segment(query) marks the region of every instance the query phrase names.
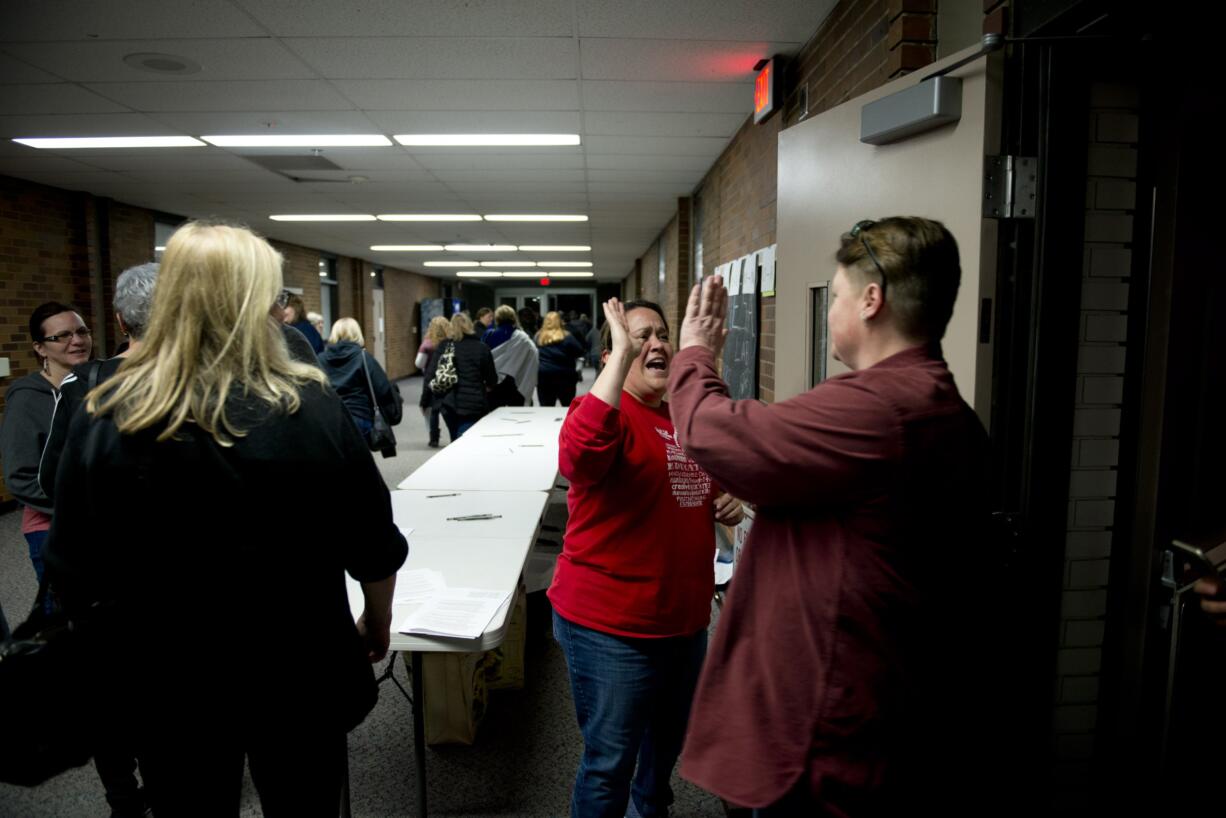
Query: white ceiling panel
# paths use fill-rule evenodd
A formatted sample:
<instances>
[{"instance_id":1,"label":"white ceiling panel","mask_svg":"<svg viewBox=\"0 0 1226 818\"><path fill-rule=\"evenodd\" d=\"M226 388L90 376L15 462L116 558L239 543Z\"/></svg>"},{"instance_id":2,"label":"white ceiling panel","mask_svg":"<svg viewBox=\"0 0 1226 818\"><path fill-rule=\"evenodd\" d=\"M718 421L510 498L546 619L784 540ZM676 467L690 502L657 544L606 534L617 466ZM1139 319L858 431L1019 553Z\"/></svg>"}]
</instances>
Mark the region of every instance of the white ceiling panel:
<instances>
[{"instance_id":1,"label":"white ceiling panel","mask_svg":"<svg viewBox=\"0 0 1226 818\"><path fill-rule=\"evenodd\" d=\"M531 182L540 184L565 182L570 183L584 183L586 179L584 170L578 169L440 169L433 171L436 178L449 184L455 183L466 184L489 182L497 184L506 183Z\"/></svg>"},{"instance_id":2,"label":"white ceiling panel","mask_svg":"<svg viewBox=\"0 0 1226 818\"><path fill-rule=\"evenodd\" d=\"M128 112L128 108L110 101L76 85L62 83L58 84L0 85L0 110L9 115L36 114L84 114Z\"/></svg>"},{"instance_id":3,"label":"white ceiling panel","mask_svg":"<svg viewBox=\"0 0 1226 818\"><path fill-rule=\"evenodd\" d=\"M657 136L678 137L719 137L726 140L734 134L744 122L747 116L743 113L732 113L588 112L584 118L585 133L590 136L601 135Z\"/></svg>"},{"instance_id":4,"label":"white ceiling panel","mask_svg":"<svg viewBox=\"0 0 1226 818\"><path fill-rule=\"evenodd\" d=\"M122 5L98 0L55 0L55 2L5 2L3 31L0 35L4 40L38 42L62 40L155 38L162 39L225 37L260 37L267 33L229 0L123 0Z\"/></svg>"},{"instance_id":5,"label":"white ceiling panel","mask_svg":"<svg viewBox=\"0 0 1226 818\"><path fill-rule=\"evenodd\" d=\"M185 148L181 149L166 149L160 153L143 150L119 151L76 151L72 153L79 161L100 169L121 172L139 171L152 172L171 172L201 175L222 172L249 174L253 171L265 172L243 159L218 148Z\"/></svg>"},{"instance_id":6,"label":"white ceiling panel","mask_svg":"<svg viewBox=\"0 0 1226 818\"><path fill-rule=\"evenodd\" d=\"M214 134L266 134L279 133L290 134L313 133L333 134L340 133L374 133L379 131L370 120L359 111L293 111L268 109L240 113L218 112L202 113L158 112L151 114L151 118L167 125L179 132L195 135ZM257 153L260 149L234 149L235 151ZM393 148L380 149L391 154ZM329 155L338 149L326 149Z\"/></svg>"},{"instance_id":7,"label":"white ceiling panel","mask_svg":"<svg viewBox=\"0 0 1226 818\"><path fill-rule=\"evenodd\" d=\"M70 190L93 190L97 187L124 183L125 179L119 174L103 171L93 171L81 172L74 169L64 170L30 168L12 175L43 184L64 188Z\"/></svg>"},{"instance_id":8,"label":"white ceiling panel","mask_svg":"<svg viewBox=\"0 0 1226 818\"><path fill-rule=\"evenodd\" d=\"M361 3L339 3L334 0L238 0L238 4L247 10L277 36L404 36L427 37L484 36L515 36L568 37L573 34L572 0L466 0L462 3L433 0L365 0Z\"/></svg>"},{"instance_id":9,"label":"white ceiling panel","mask_svg":"<svg viewBox=\"0 0 1226 818\"><path fill-rule=\"evenodd\" d=\"M199 82L235 80L315 78L315 74L277 41L267 38L233 38L223 39L165 41L157 40L90 41L86 42L21 44L3 46L7 52L33 65L75 81L96 83L105 82ZM201 66L201 72L192 75L165 74L138 69L122 62L127 54L150 52L168 54L193 60Z\"/></svg>"},{"instance_id":10,"label":"white ceiling panel","mask_svg":"<svg viewBox=\"0 0 1226 818\"><path fill-rule=\"evenodd\" d=\"M148 117L137 113L109 113L111 114L73 115L28 115L0 116L0 137L50 137L156 135L180 135L177 130L163 125Z\"/></svg>"},{"instance_id":11,"label":"white ceiling panel","mask_svg":"<svg viewBox=\"0 0 1226 818\"><path fill-rule=\"evenodd\" d=\"M152 112L190 112L213 111L225 112L277 110L288 111L323 111L352 109L352 105L327 82L319 80L256 80L252 81L191 82L149 82L86 84L88 88L139 111Z\"/></svg>"},{"instance_id":12,"label":"white ceiling panel","mask_svg":"<svg viewBox=\"0 0 1226 818\"><path fill-rule=\"evenodd\" d=\"M574 80L419 80L391 79L387 80L336 80L334 85L359 108L374 110L471 111L561 110L579 110L578 82Z\"/></svg>"},{"instance_id":13,"label":"white ceiling panel","mask_svg":"<svg viewBox=\"0 0 1226 818\"><path fill-rule=\"evenodd\" d=\"M577 75L577 47L573 39L556 38L418 38L368 37L359 41L349 38L322 37L310 39L288 39L284 42L321 74L332 79L390 79L399 78L422 79L574 79Z\"/></svg>"},{"instance_id":14,"label":"white ceiling panel","mask_svg":"<svg viewBox=\"0 0 1226 818\"><path fill-rule=\"evenodd\" d=\"M582 169L585 164L581 148L564 148L552 153L517 153L513 154L497 153L415 153L414 158L422 166L434 170L452 169Z\"/></svg>"},{"instance_id":15,"label":"white ceiling panel","mask_svg":"<svg viewBox=\"0 0 1226 818\"><path fill-rule=\"evenodd\" d=\"M61 82L63 78L29 65L0 51L0 84L19 83L50 83Z\"/></svg>"},{"instance_id":16,"label":"white ceiling panel","mask_svg":"<svg viewBox=\"0 0 1226 818\"><path fill-rule=\"evenodd\" d=\"M578 133L580 129L580 114L575 111L385 111L372 110L365 113L384 134L407 133Z\"/></svg>"},{"instance_id":17,"label":"white ceiling panel","mask_svg":"<svg viewBox=\"0 0 1226 818\"><path fill-rule=\"evenodd\" d=\"M675 81L745 83L754 80L753 66L759 59L779 53L790 54L798 47L798 43L710 41L668 41L661 47L663 41L619 39L602 40L585 38L582 42L582 74L585 80L658 80L663 76Z\"/></svg>"},{"instance_id":18,"label":"white ceiling panel","mask_svg":"<svg viewBox=\"0 0 1226 818\"><path fill-rule=\"evenodd\" d=\"M329 180L335 182L351 182L354 190L374 194L387 187L436 181L430 172L422 169L384 170L369 170L361 174L356 174L349 169L338 171L310 170L290 173L290 175ZM354 176L365 176L365 181L352 182Z\"/></svg>"},{"instance_id":19,"label":"white ceiling panel","mask_svg":"<svg viewBox=\"0 0 1226 818\"><path fill-rule=\"evenodd\" d=\"M58 155L37 155L33 156L17 155L2 155L0 159L0 175L22 176L23 173L60 174L93 173L101 169L81 162L76 159Z\"/></svg>"},{"instance_id":20,"label":"white ceiling panel","mask_svg":"<svg viewBox=\"0 0 1226 818\"><path fill-rule=\"evenodd\" d=\"M374 148L364 150L342 151L331 149L323 149L322 156L348 171L368 171L396 173L401 172L409 173L422 170L422 165L411 156L401 150L394 148L389 149Z\"/></svg>"},{"instance_id":21,"label":"white ceiling panel","mask_svg":"<svg viewBox=\"0 0 1226 818\"><path fill-rule=\"evenodd\" d=\"M629 168L616 170L598 169L588 169L587 178L594 184L603 182L642 183L652 184L659 183L673 183L696 184L704 176L703 171Z\"/></svg>"},{"instance_id":22,"label":"white ceiling panel","mask_svg":"<svg viewBox=\"0 0 1226 818\"><path fill-rule=\"evenodd\" d=\"M755 0L751 3L743 0L619 0L578 0L579 32L582 37L614 37L729 40L779 40L803 42L818 26L838 0Z\"/></svg>"},{"instance_id":23,"label":"white ceiling panel","mask_svg":"<svg viewBox=\"0 0 1226 818\"><path fill-rule=\"evenodd\" d=\"M614 171L631 169L644 170L692 171L704 176L712 164L712 160L707 153L695 156L670 154L663 155L624 153L620 154L590 154L587 158L588 169Z\"/></svg>"},{"instance_id":24,"label":"white ceiling panel","mask_svg":"<svg viewBox=\"0 0 1226 818\"><path fill-rule=\"evenodd\" d=\"M595 81L585 80L582 84L583 104L586 111L652 111L682 113L740 113L746 116L752 109L753 83L668 82L648 81L637 82L617 81Z\"/></svg>"},{"instance_id":25,"label":"white ceiling panel","mask_svg":"<svg viewBox=\"0 0 1226 818\"><path fill-rule=\"evenodd\" d=\"M623 183L613 182L590 183L588 190L591 200L595 204L603 200L603 197L621 194L632 194L641 198L653 198L660 197L673 198L689 195L694 185L688 182L656 183L632 182Z\"/></svg>"},{"instance_id":26,"label":"white ceiling panel","mask_svg":"<svg viewBox=\"0 0 1226 818\"><path fill-rule=\"evenodd\" d=\"M587 139L587 151L589 159L596 154L622 154L649 155L653 154L695 157L707 157L712 160L720 154L729 141L729 137L691 137L609 136L592 136Z\"/></svg>"}]
</instances>

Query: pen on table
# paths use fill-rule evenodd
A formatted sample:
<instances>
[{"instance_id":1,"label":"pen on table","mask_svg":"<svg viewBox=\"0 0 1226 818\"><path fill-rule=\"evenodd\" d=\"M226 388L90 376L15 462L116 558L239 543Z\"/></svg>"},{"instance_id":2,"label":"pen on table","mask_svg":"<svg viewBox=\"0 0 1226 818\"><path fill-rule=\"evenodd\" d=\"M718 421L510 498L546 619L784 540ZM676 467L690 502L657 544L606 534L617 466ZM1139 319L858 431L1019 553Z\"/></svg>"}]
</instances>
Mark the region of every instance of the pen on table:
<instances>
[{"instance_id":1,"label":"pen on table","mask_svg":"<svg viewBox=\"0 0 1226 818\"><path fill-rule=\"evenodd\" d=\"M449 521L464 521L485 520L501 518L502 515L496 514L479 514L473 515L451 517L445 518Z\"/></svg>"},{"instance_id":2,"label":"pen on table","mask_svg":"<svg viewBox=\"0 0 1226 818\"><path fill-rule=\"evenodd\" d=\"M460 496L458 492L456 493L446 493L442 494L426 495L426 498L429 499L445 497Z\"/></svg>"}]
</instances>

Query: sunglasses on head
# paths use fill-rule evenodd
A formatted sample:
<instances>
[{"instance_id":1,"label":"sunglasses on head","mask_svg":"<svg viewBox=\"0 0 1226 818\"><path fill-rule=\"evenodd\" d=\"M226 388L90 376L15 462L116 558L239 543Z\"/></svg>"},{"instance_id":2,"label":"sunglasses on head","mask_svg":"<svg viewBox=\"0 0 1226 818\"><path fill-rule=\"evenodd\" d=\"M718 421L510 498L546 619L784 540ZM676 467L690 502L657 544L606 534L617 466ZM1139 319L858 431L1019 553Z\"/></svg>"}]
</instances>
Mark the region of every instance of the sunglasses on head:
<instances>
[{"instance_id":1,"label":"sunglasses on head","mask_svg":"<svg viewBox=\"0 0 1226 818\"><path fill-rule=\"evenodd\" d=\"M872 220L863 220L856 223L849 232L853 238L859 238L866 252L881 276L881 286L882 298L884 299L886 293L887 281L886 275L883 268L863 234L867 230L875 226L876 221Z\"/></svg>"}]
</instances>

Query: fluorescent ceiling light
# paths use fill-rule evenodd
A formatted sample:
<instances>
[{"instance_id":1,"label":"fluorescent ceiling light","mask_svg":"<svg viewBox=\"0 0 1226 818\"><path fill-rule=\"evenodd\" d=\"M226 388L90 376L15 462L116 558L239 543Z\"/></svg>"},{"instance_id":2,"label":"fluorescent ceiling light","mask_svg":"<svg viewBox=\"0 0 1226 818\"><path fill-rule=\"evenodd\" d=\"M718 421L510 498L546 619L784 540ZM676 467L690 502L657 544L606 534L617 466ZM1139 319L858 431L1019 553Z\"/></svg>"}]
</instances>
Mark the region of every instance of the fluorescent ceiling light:
<instances>
[{"instance_id":1,"label":"fluorescent ceiling light","mask_svg":"<svg viewBox=\"0 0 1226 818\"><path fill-rule=\"evenodd\" d=\"M369 250L381 252L435 252L444 250L443 245L372 245Z\"/></svg>"},{"instance_id":2,"label":"fluorescent ceiling light","mask_svg":"<svg viewBox=\"0 0 1226 818\"><path fill-rule=\"evenodd\" d=\"M540 262L536 265L539 267L591 267L593 262L579 261L551 261L549 262Z\"/></svg>"},{"instance_id":3,"label":"fluorescent ceiling light","mask_svg":"<svg viewBox=\"0 0 1226 818\"><path fill-rule=\"evenodd\" d=\"M450 252L514 252L518 249L513 245L480 245L458 244L445 245L445 249Z\"/></svg>"},{"instance_id":4,"label":"fluorescent ceiling light","mask_svg":"<svg viewBox=\"0 0 1226 818\"><path fill-rule=\"evenodd\" d=\"M503 277L512 278L539 278L547 276L549 274L539 271L531 272L510 271L503 273Z\"/></svg>"},{"instance_id":5,"label":"fluorescent ceiling light","mask_svg":"<svg viewBox=\"0 0 1226 818\"><path fill-rule=\"evenodd\" d=\"M480 221L482 216L474 214L380 214L377 218L383 221L411 221L434 222L451 222Z\"/></svg>"},{"instance_id":6,"label":"fluorescent ceiling light","mask_svg":"<svg viewBox=\"0 0 1226 818\"><path fill-rule=\"evenodd\" d=\"M590 252L591 247L586 245L545 245L533 246L521 245L519 250L527 252Z\"/></svg>"},{"instance_id":7,"label":"fluorescent ceiling light","mask_svg":"<svg viewBox=\"0 0 1226 818\"><path fill-rule=\"evenodd\" d=\"M185 136L144 136L142 137L103 137L59 138L17 138L12 141L32 147L42 149L126 148L146 148L204 146L204 143L194 138Z\"/></svg>"},{"instance_id":8,"label":"fluorescent ceiling light","mask_svg":"<svg viewBox=\"0 0 1226 818\"><path fill-rule=\"evenodd\" d=\"M476 261L426 261L423 266L430 267L477 267L481 264Z\"/></svg>"},{"instance_id":9,"label":"fluorescent ceiling light","mask_svg":"<svg viewBox=\"0 0 1226 818\"><path fill-rule=\"evenodd\" d=\"M281 214L268 216L273 221L315 221L324 222L329 221L344 222L375 221L375 216L366 214Z\"/></svg>"},{"instance_id":10,"label":"fluorescent ceiling light","mask_svg":"<svg viewBox=\"0 0 1226 818\"><path fill-rule=\"evenodd\" d=\"M581 272L579 271L554 271L541 274L548 277L565 278L580 278L593 277L595 273L588 271Z\"/></svg>"},{"instance_id":11,"label":"fluorescent ceiling light","mask_svg":"<svg viewBox=\"0 0 1226 818\"><path fill-rule=\"evenodd\" d=\"M462 147L479 146L568 146L580 144L580 136L576 134L396 134L394 139L404 146L458 146Z\"/></svg>"},{"instance_id":12,"label":"fluorescent ceiling light","mask_svg":"<svg viewBox=\"0 0 1226 818\"><path fill-rule=\"evenodd\" d=\"M164 247L166 246L155 246L155 252L164 252L166 248Z\"/></svg>"},{"instance_id":13,"label":"fluorescent ceiling light","mask_svg":"<svg viewBox=\"0 0 1226 818\"><path fill-rule=\"evenodd\" d=\"M391 146L391 141L385 136L378 134L317 134L315 135L216 135L202 136L201 139L213 145L223 147L346 147Z\"/></svg>"},{"instance_id":14,"label":"fluorescent ceiling light","mask_svg":"<svg viewBox=\"0 0 1226 818\"><path fill-rule=\"evenodd\" d=\"M527 261L483 261L480 266L485 267L535 267L537 262Z\"/></svg>"},{"instance_id":15,"label":"fluorescent ceiling light","mask_svg":"<svg viewBox=\"0 0 1226 818\"><path fill-rule=\"evenodd\" d=\"M502 277L502 272L484 271L460 271L456 273L457 277L476 278L495 278Z\"/></svg>"},{"instance_id":16,"label":"fluorescent ceiling light","mask_svg":"<svg viewBox=\"0 0 1226 818\"><path fill-rule=\"evenodd\" d=\"M588 222L588 215L558 215L536 214L495 214L483 216L486 221L501 222Z\"/></svg>"}]
</instances>

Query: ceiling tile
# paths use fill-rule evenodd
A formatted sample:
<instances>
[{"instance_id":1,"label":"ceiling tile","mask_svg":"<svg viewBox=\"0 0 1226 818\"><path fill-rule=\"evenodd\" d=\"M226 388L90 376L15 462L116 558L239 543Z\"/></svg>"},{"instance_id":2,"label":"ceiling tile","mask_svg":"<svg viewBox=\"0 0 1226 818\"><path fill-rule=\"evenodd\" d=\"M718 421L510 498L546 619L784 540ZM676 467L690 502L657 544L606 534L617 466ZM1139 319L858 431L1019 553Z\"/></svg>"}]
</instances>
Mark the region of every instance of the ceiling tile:
<instances>
[{"instance_id":1,"label":"ceiling tile","mask_svg":"<svg viewBox=\"0 0 1226 818\"><path fill-rule=\"evenodd\" d=\"M227 0L124 0L122 8L96 0L57 0L53 2L5 3L4 28L1 36L4 40L38 42L95 39L105 40L147 38L153 39L204 38L221 36L242 37L258 37L267 34L258 24Z\"/></svg>"},{"instance_id":2,"label":"ceiling tile","mask_svg":"<svg viewBox=\"0 0 1226 818\"><path fill-rule=\"evenodd\" d=\"M177 130L161 124L150 118L138 113L113 113L84 116L72 115L30 115L0 116L0 137L65 137L82 136L181 135Z\"/></svg>"},{"instance_id":3,"label":"ceiling tile","mask_svg":"<svg viewBox=\"0 0 1226 818\"><path fill-rule=\"evenodd\" d=\"M230 80L256 80L314 78L315 74L285 48L274 40L266 38L231 38L200 40L136 40L25 44L4 46L6 51L38 67L76 81L95 83L110 82L153 82L182 83ZM144 52L163 53L190 59L201 65L201 72L189 75L165 74L138 69L123 62L124 55Z\"/></svg>"},{"instance_id":4,"label":"ceiling tile","mask_svg":"<svg viewBox=\"0 0 1226 818\"><path fill-rule=\"evenodd\" d=\"M134 171L167 172L183 172L203 174L221 171L238 172L266 172L239 157L217 148L197 148L165 149L158 151L145 150L99 151L74 151L75 158L97 168L120 172Z\"/></svg>"},{"instance_id":5,"label":"ceiling tile","mask_svg":"<svg viewBox=\"0 0 1226 818\"><path fill-rule=\"evenodd\" d=\"M702 39L719 40L775 40L803 42L814 32L836 4L837 0L755 0L751 4L740 0L618 0L614 3L603 0L577 0L579 32L582 37L611 37L654 38L672 40Z\"/></svg>"},{"instance_id":6,"label":"ceiling tile","mask_svg":"<svg viewBox=\"0 0 1226 818\"><path fill-rule=\"evenodd\" d=\"M753 86L752 82L738 83L623 81L599 81L585 80L582 84L583 103L585 111L653 111L679 113L739 113L746 115L752 110Z\"/></svg>"},{"instance_id":7,"label":"ceiling tile","mask_svg":"<svg viewBox=\"0 0 1226 818\"><path fill-rule=\"evenodd\" d=\"M619 154L588 154L587 159L588 169L613 171L626 170L664 170L697 172L703 176L713 164L713 158L706 153L697 156L673 154L645 154L621 153Z\"/></svg>"},{"instance_id":8,"label":"ceiling tile","mask_svg":"<svg viewBox=\"0 0 1226 818\"><path fill-rule=\"evenodd\" d=\"M326 82L318 80L256 80L251 81L193 82L150 82L87 84L88 88L140 111L155 112L223 112L277 110L290 111L322 111L351 109L352 105Z\"/></svg>"},{"instance_id":9,"label":"ceiling tile","mask_svg":"<svg viewBox=\"0 0 1226 818\"><path fill-rule=\"evenodd\" d=\"M578 83L574 80L429 80L389 79L385 80L336 80L333 85L358 107L371 110L426 111L508 111L525 110L572 111L579 110Z\"/></svg>"},{"instance_id":10,"label":"ceiling tile","mask_svg":"<svg viewBox=\"0 0 1226 818\"><path fill-rule=\"evenodd\" d=\"M692 137L719 137L725 140L735 134L748 117L746 113L588 112L584 118L584 130L586 135L614 135Z\"/></svg>"},{"instance_id":11,"label":"ceiling tile","mask_svg":"<svg viewBox=\"0 0 1226 818\"><path fill-rule=\"evenodd\" d=\"M798 44L759 41L755 42L608 39L585 38L581 41L582 75L585 80L660 80L664 78L673 81L745 83L754 80L753 66L759 59L780 53L791 54Z\"/></svg>"},{"instance_id":12,"label":"ceiling tile","mask_svg":"<svg viewBox=\"0 0 1226 818\"><path fill-rule=\"evenodd\" d=\"M267 134L278 133L291 134L314 133L377 133L378 129L365 115L356 111L293 111L267 109L245 112L230 112L218 111L205 113L183 112L157 112L150 114L152 118L181 132L195 135L216 134ZM326 156L341 150L364 150L408 155L396 148L381 148L351 149L325 148ZM280 152L286 149L247 149L234 148L235 153Z\"/></svg>"},{"instance_id":13,"label":"ceiling tile","mask_svg":"<svg viewBox=\"0 0 1226 818\"><path fill-rule=\"evenodd\" d=\"M383 111L374 110L364 112L384 134L408 133L578 133L580 129L580 114L576 111Z\"/></svg>"},{"instance_id":14,"label":"ceiling tile","mask_svg":"<svg viewBox=\"0 0 1226 818\"><path fill-rule=\"evenodd\" d=\"M702 171L661 169L649 169L627 168L618 170L592 169L587 170L587 178L594 184L602 182L641 183L652 184L661 183L674 183L697 184L704 175Z\"/></svg>"},{"instance_id":15,"label":"ceiling tile","mask_svg":"<svg viewBox=\"0 0 1226 818\"><path fill-rule=\"evenodd\" d=\"M493 80L524 79L574 79L577 75L577 46L572 38L474 38L470 37L434 38L366 37L359 42L349 38L322 37L309 39L288 39L283 41L311 66L329 79L489 79Z\"/></svg>"},{"instance_id":16,"label":"ceiling tile","mask_svg":"<svg viewBox=\"0 0 1226 818\"><path fill-rule=\"evenodd\" d=\"M582 169L585 165L581 147L561 148L551 153L486 153L482 152L464 153L415 153L414 158L421 166L432 169L552 169Z\"/></svg>"},{"instance_id":17,"label":"ceiling tile","mask_svg":"<svg viewBox=\"0 0 1226 818\"><path fill-rule=\"evenodd\" d=\"M238 0L238 3L278 36L408 36L423 37L474 36L573 36L572 0L466 0L462 3L451 2L441 3L436 0L365 0L361 3L339 3L334 0Z\"/></svg>"},{"instance_id":18,"label":"ceiling tile","mask_svg":"<svg viewBox=\"0 0 1226 818\"><path fill-rule=\"evenodd\" d=\"M656 154L714 158L720 154L729 141L728 137L661 137L639 136L591 136L585 141L589 158L595 154L626 154L645 155Z\"/></svg>"},{"instance_id":19,"label":"ceiling tile","mask_svg":"<svg viewBox=\"0 0 1226 818\"><path fill-rule=\"evenodd\" d=\"M69 174L96 173L100 168L63 155L1 155L0 160L0 175L20 176L24 173L55 174L62 175Z\"/></svg>"},{"instance_id":20,"label":"ceiling tile","mask_svg":"<svg viewBox=\"0 0 1226 818\"><path fill-rule=\"evenodd\" d=\"M55 84L15 85L0 85L0 110L9 115L38 114L85 114L125 112L130 110L73 84Z\"/></svg>"},{"instance_id":21,"label":"ceiling tile","mask_svg":"<svg viewBox=\"0 0 1226 818\"><path fill-rule=\"evenodd\" d=\"M52 83L61 82L63 78L34 67L4 53L0 51L0 84L21 83Z\"/></svg>"},{"instance_id":22,"label":"ceiling tile","mask_svg":"<svg viewBox=\"0 0 1226 818\"><path fill-rule=\"evenodd\" d=\"M432 171L439 180L449 184L454 183L470 184L487 182L497 184L529 182L543 184L566 182L571 183L584 183L586 179L585 172L581 169L449 169Z\"/></svg>"}]
</instances>

